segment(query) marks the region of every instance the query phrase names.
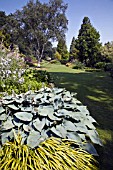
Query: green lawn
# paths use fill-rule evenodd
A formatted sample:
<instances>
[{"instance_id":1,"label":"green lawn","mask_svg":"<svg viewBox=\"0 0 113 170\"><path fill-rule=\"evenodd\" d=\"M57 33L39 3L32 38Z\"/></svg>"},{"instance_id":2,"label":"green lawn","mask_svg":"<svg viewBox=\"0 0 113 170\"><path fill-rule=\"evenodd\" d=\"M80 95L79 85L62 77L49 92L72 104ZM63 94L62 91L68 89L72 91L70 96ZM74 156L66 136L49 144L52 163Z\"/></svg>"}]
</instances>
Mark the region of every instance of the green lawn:
<instances>
[{"instance_id":1,"label":"green lawn","mask_svg":"<svg viewBox=\"0 0 113 170\"><path fill-rule=\"evenodd\" d=\"M97 121L99 125L97 126L97 130L102 140L104 145L103 147L97 146L97 150L100 156L99 155L100 169L103 170L113 170L113 80L109 75L108 73L102 72L95 72L97 71L91 72L86 72L83 70L75 70L62 65L56 64L50 64L46 63L43 65L51 75L53 78L56 86L60 87L64 87L68 90L73 92L77 92L77 97L83 104L87 106L91 114Z\"/></svg>"}]
</instances>

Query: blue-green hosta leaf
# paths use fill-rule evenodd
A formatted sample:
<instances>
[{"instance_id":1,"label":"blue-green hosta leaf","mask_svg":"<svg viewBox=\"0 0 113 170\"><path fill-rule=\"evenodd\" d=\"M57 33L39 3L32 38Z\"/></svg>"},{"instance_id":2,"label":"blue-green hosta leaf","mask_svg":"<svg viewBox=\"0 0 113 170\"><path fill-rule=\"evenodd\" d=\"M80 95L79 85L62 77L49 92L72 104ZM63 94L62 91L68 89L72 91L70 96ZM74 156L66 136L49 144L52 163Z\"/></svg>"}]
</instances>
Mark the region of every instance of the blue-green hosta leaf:
<instances>
[{"instance_id":1,"label":"blue-green hosta leaf","mask_svg":"<svg viewBox=\"0 0 113 170\"><path fill-rule=\"evenodd\" d=\"M56 131L57 130L61 133L62 137L62 138L66 138L67 131L66 131L65 127L64 127L61 125L57 125L56 127Z\"/></svg>"},{"instance_id":2,"label":"blue-green hosta leaf","mask_svg":"<svg viewBox=\"0 0 113 170\"><path fill-rule=\"evenodd\" d=\"M30 112L32 112L32 108L33 110L32 106L28 107L21 107L21 111Z\"/></svg>"},{"instance_id":3,"label":"blue-green hosta leaf","mask_svg":"<svg viewBox=\"0 0 113 170\"><path fill-rule=\"evenodd\" d=\"M55 112L55 115L59 117L66 117L64 116L69 115L69 111L68 111L65 109L59 109L58 112Z\"/></svg>"},{"instance_id":4,"label":"blue-green hosta leaf","mask_svg":"<svg viewBox=\"0 0 113 170\"><path fill-rule=\"evenodd\" d=\"M20 109L13 104L9 104L11 105L8 105L8 107L14 110L16 110Z\"/></svg>"},{"instance_id":5,"label":"blue-green hosta leaf","mask_svg":"<svg viewBox=\"0 0 113 170\"><path fill-rule=\"evenodd\" d=\"M53 115L54 111L54 110L52 106L42 106L44 107L39 107L38 110L39 115L44 116L46 116L52 113Z\"/></svg>"},{"instance_id":6,"label":"blue-green hosta leaf","mask_svg":"<svg viewBox=\"0 0 113 170\"><path fill-rule=\"evenodd\" d=\"M63 126L64 126L66 130L71 131L77 131L77 129L75 125L73 125L75 124L70 121L65 121L67 120L63 121Z\"/></svg>"},{"instance_id":7,"label":"blue-green hosta leaf","mask_svg":"<svg viewBox=\"0 0 113 170\"><path fill-rule=\"evenodd\" d=\"M5 112L5 110L1 105L0 110L0 114L4 112Z\"/></svg>"},{"instance_id":8,"label":"blue-green hosta leaf","mask_svg":"<svg viewBox=\"0 0 113 170\"><path fill-rule=\"evenodd\" d=\"M30 132L33 128L31 126L24 124L23 123L23 128L25 132Z\"/></svg>"},{"instance_id":9,"label":"blue-green hosta leaf","mask_svg":"<svg viewBox=\"0 0 113 170\"><path fill-rule=\"evenodd\" d=\"M12 121L13 120L8 119L8 120L4 122L2 128L3 130L7 130L11 129L15 126Z\"/></svg>"},{"instance_id":10,"label":"blue-green hosta leaf","mask_svg":"<svg viewBox=\"0 0 113 170\"><path fill-rule=\"evenodd\" d=\"M52 92L52 89L47 87L45 87L45 91L48 92Z\"/></svg>"},{"instance_id":11,"label":"blue-green hosta leaf","mask_svg":"<svg viewBox=\"0 0 113 170\"><path fill-rule=\"evenodd\" d=\"M22 98L18 98L20 99L15 99L15 101L20 104L25 100Z\"/></svg>"},{"instance_id":12,"label":"blue-green hosta leaf","mask_svg":"<svg viewBox=\"0 0 113 170\"><path fill-rule=\"evenodd\" d=\"M47 131L45 129L41 131L41 136L45 138L46 140L48 138Z\"/></svg>"},{"instance_id":13,"label":"blue-green hosta leaf","mask_svg":"<svg viewBox=\"0 0 113 170\"><path fill-rule=\"evenodd\" d=\"M44 118L40 121L38 117L37 120L36 118L33 122L33 125L35 128L36 129L40 132L41 132L45 125L46 121L46 119Z\"/></svg>"},{"instance_id":14,"label":"blue-green hosta leaf","mask_svg":"<svg viewBox=\"0 0 113 170\"><path fill-rule=\"evenodd\" d=\"M46 117L45 122L45 124L48 126L50 126L50 122Z\"/></svg>"},{"instance_id":15,"label":"blue-green hosta leaf","mask_svg":"<svg viewBox=\"0 0 113 170\"><path fill-rule=\"evenodd\" d=\"M95 123L97 123L97 121L91 116L87 116L87 118L90 122Z\"/></svg>"},{"instance_id":16,"label":"blue-green hosta leaf","mask_svg":"<svg viewBox=\"0 0 113 170\"><path fill-rule=\"evenodd\" d=\"M64 109L70 110L74 110L76 108L75 104L72 104L64 103Z\"/></svg>"},{"instance_id":17,"label":"blue-green hosta leaf","mask_svg":"<svg viewBox=\"0 0 113 170\"><path fill-rule=\"evenodd\" d=\"M88 131L87 127L83 124L84 125L78 126L77 127L77 131L87 134L88 132ZM77 123L75 124L77 125Z\"/></svg>"},{"instance_id":18,"label":"blue-green hosta leaf","mask_svg":"<svg viewBox=\"0 0 113 170\"><path fill-rule=\"evenodd\" d=\"M77 106L77 108L81 113L85 115L89 115L90 114L86 106Z\"/></svg>"},{"instance_id":19,"label":"blue-green hosta leaf","mask_svg":"<svg viewBox=\"0 0 113 170\"><path fill-rule=\"evenodd\" d=\"M83 141L86 141L85 135L83 134L78 133L78 134Z\"/></svg>"},{"instance_id":20,"label":"blue-green hosta leaf","mask_svg":"<svg viewBox=\"0 0 113 170\"><path fill-rule=\"evenodd\" d=\"M1 114L0 117L1 122L2 121L7 119L7 115L5 114Z\"/></svg>"},{"instance_id":21,"label":"blue-green hosta leaf","mask_svg":"<svg viewBox=\"0 0 113 170\"><path fill-rule=\"evenodd\" d=\"M72 98L72 102L76 105L82 105L82 103L78 100L76 98Z\"/></svg>"},{"instance_id":22,"label":"blue-green hosta leaf","mask_svg":"<svg viewBox=\"0 0 113 170\"><path fill-rule=\"evenodd\" d=\"M34 130L32 130L32 132L31 130L27 139L27 145L32 148L34 148L38 146L39 142L39 138L41 137L39 132Z\"/></svg>"},{"instance_id":23,"label":"blue-green hosta leaf","mask_svg":"<svg viewBox=\"0 0 113 170\"><path fill-rule=\"evenodd\" d=\"M62 138L62 136L59 130L58 130L54 127L53 126L50 130L56 135Z\"/></svg>"},{"instance_id":24,"label":"blue-green hosta leaf","mask_svg":"<svg viewBox=\"0 0 113 170\"><path fill-rule=\"evenodd\" d=\"M72 97L69 91L62 93L64 94L63 99L65 102L70 102L72 99Z\"/></svg>"},{"instance_id":25,"label":"blue-green hosta leaf","mask_svg":"<svg viewBox=\"0 0 113 170\"><path fill-rule=\"evenodd\" d=\"M3 104L5 104L6 105L14 102L14 100L3 100Z\"/></svg>"},{"instance_id":26,"label":"blue-green hosta leaf","mask_svg":"<svg viewBox=\"0 0 113 170\"><path fill-rule=\"evenodd\" d=\"M14 125L18 127L22 126L23 123L18 121L14 121L16 120L14 118L13 123Z\"/></svg>"},{"instance_id":27,"label":"blue-green hosta leaf","mask_svg":"<svg viewBox=\"0 0 113 170\"><path fill-rule=\"evenodd\" d=\"M82 142L80 137L77 132L68 132L66 136L67 136L68 139L75 140L77 142L81 143Z\"/></svg>"},{"instance_id":28,"label":"blue-green hosta leaf","mask_svg":"<svg viewBox=\"0 0 113 170\"><path fill-rule=\"evenodd\" d=\"M51 114L48 114L48 118L53 121L56 120L56 121L60 121L62 119L60 118L59 118L53 115L53 113L49 113Z\"/></svg>"},{"instance_id":29,"label":"blue-green hosta leaf","mask_svg":"<svg viewBox=\"0 0 113 170\"><path fill-rule=\"evenodd\" d=\"M80 145L80 147L89 153L95 156L99 156L96 150L92 144L90 143L84 143Z\"/></svg>"},{"instance_id":30,"label":"blue-green hosta leaf","mask_svg":"<svg viewBox=\"0 0 113 170\"><path fill-rule=\"evenodd\" d=\"M49 100L48 100L45 98L41 98L41 104L50 104Z\"/></svg>"},{"instance_id":31,"label":"blue-green hosta leaf","mask_svg":"<svg viewBox=\"0 0 113 170\"><path fill-rule=\"evenodd\" d=\"M14 136L12 129L11 131L2 133L1 135L1 139L2 145L7 142L8 142L10 138L11 140Z\"/></svg>"},{"instance_id":32,"label":"blue-green hosta leaf","mask_svg":"<svg viewBox=\"0 0 113 170\"><path fill-rule=\"evenodd\" d=\"M92 129L96 129L94 125L91 123L93 122L91 122L87 119L86 118L83 122L87 127L88 125L88 128Z\"/></svg>"},{"instance_id":33,"label":"blue-green hosta leaf","mask_svg":"<svg viewBox=\"0 0 113 170\"><path fill-rule=\"evenodd\" d=\"M93 143L98 144L102 146L102 143L96 130L88 130L88 135Z\"/></svg>"},{"instance_id":34,"label":"blue-green hosta leaf","mask_svg":"<svg viewBox=\"0 0 113 170\"><path fill-rule=\"evenodd\" d=\"M53 88L54 93L57 94L62 93L64 90L64 88Z\"/></svg>"},{"instance_id":35,"label":"blue-green hosta leaf","mask_svg":"<svg viewBox=\"0 0 113 170\"><path fill-rule=\"evenodd\" d=\"M12 96L11 95L3 97L3 99L10 100L12 99Z\"/></svg>"},{"instance_id":36,"label":"blue-green hosta leaf","mask_svg":"<svg viewBox=\"0 0 113 170\"><path fill-rule=\"evenodd\" d=\"M31 121L33 117L34 116L30 113L26 112L18 112L14 114L19 120L24 121Z\"/></svg>"},{"instance_id":37,"label":"blue-green hosta leaf","mask_svg":"<svg viewBox=\"0 0 113 170\"><path fill-rule=\"evenodd\" d=\"M38 100L42 98L44 95L45 94L39 94L41 93L37 94L34 98L34 100Z\"/></svg>"}]
</instances>

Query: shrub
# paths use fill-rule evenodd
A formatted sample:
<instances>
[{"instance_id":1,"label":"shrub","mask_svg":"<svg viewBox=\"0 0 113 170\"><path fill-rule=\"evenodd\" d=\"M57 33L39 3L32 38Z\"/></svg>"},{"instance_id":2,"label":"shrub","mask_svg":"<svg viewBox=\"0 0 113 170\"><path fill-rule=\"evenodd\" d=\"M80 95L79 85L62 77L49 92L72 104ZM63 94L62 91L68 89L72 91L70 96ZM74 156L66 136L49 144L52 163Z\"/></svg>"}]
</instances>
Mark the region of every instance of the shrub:
<instances>
[{"instance_id":1,"label":"shrub","mask_svg":"<svg viewBox=\"0 0 113 170\"><path fill-rule=\"evenodd\" d=\"M50 63L53 64L59 64L61 63L57 60L51 60Z\"/></svg>"},{"instance_id":2,"label":"shrub","mask_svg":"<svg viewBox=\"0 0 113 170\"><path fill-rule=\"evenodd\" d=\"M77 61L73 64L75 65L71 68L76 69L84 69L85 65L84 67L84 64L78 61Z\"/></svg>"},{"instance_id":3,"label":"shrub","mask_svg":"<svg viewBox=\"0 0 113 170\"><path fill-rule=\"evenodd\" d=\"M113 68L113 64L111 63L106 63L105 67L104 68L105 71L111 71Z\"/></svg>"},{"instance_id":4,"label":"shrub","mask_svg":"<svg viewBox=\"0 0 113 170\"><path fill-rule=\"evenodd\" d=\"M63 140L56 138L50 138L40 144L38 148L32 149L31 149L26 145L22 144L22 139L20 135L18 135L14 141L15 142L8 142L4 144L4 145L0 150L0 156L1 170L9 169L13 169L18 170L18 169L29 170L37 170L35 169L42 170L51 170L49 169L58 170L75 169L79 170L83 170L83 168L86 170L97 170L98 168L98 163L94 158L94 157L79 147L79 146L76 142L68 140ZM74 146L73 148L71 147Z\"/></svg>"},{"instance_id":5,"label":"shrub","mask_svg":"<svg viewBox=\"0 0 113 170\"><path fill-rule=\"evenodd\" d=\"M66 65L68 61L69 60L62 59L64 60L60 60L61 64Z\"/></svg>"},{"instance_id":6,"label":"shrub","mask_svg":"<svg viewBox=\"0 0 113 170\"><path fill-rule=\"evenodd\" d=\"M105 62L98 62L97 64L96 62L95 68L100 69L104 69L106 64Z\"/></svg>"}]
</instances>

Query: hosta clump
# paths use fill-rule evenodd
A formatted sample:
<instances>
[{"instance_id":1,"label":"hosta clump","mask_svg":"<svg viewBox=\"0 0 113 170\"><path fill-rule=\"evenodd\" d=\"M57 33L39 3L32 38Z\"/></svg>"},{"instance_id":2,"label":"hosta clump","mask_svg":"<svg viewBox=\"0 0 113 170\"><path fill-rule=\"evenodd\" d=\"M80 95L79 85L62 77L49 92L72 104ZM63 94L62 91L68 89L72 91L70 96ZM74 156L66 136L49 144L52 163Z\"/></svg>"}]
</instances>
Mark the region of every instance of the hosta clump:
<instances>
[{"instance_id":1,"label":"hosta clump","mask_svg":"<svg viewBox=\"0 0 113 170\"><path fill-rule=\"evenodd\" d=\"M86 106L83 106L81 102L76 99L75 94L69 92L64 89L60 88L42 88L39 90L34 92L30 91L24 94L3 97L1 101L0 111L1 131L1 146L7 141L13 140L14 135L13 134L13 128L18 134L18 130L22 137L22 141L26 144L33 148L37 147L40 143L46 139L51 136L70 139L78 142L81 147L93 154L97 154L92 144L97 144L102 145L95 127L93 124L97 122L91 117L89 112Z\"/></svg>"}]
</instances>

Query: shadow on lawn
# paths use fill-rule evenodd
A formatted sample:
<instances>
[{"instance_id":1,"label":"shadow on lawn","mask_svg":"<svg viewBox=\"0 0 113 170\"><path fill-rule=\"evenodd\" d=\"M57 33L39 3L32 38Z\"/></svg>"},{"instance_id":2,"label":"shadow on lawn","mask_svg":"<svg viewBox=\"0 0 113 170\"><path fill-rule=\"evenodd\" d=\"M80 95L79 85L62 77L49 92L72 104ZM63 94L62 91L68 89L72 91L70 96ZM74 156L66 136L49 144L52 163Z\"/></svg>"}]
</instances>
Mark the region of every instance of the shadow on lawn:
<instances>
[{"instance_id":1,"label":"shadow on lawn","mask_svg":"<svg viewBox=\"0 0 113 170\"><path fill-rule=\"evenodd\" d=\"M75 92L77 93L77 97L83 104L87 106L92 116L96 119L99 124L97 128L97 129L102 140L104 144L104 147L97 147L100 157L99 156L100 168L102 170L113 170L113 162L112 164L113 158L113 79L110 78L107 73L103 72L95 72L87 73L89 72L79 73L70 73L56 72L52 72L51 75L52 76L56 86L61 87L63 87L70 91Z\"/></svg>"}]
</instances>

